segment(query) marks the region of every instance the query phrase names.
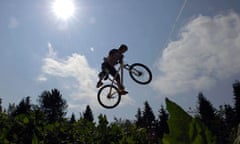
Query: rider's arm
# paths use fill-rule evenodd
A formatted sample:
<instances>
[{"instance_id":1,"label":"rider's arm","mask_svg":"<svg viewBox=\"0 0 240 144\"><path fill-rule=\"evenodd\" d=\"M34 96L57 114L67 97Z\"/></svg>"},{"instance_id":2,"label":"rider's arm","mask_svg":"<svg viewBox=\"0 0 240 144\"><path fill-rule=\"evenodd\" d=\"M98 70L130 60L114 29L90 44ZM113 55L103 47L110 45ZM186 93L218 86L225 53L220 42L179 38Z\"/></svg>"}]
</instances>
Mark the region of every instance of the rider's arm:
<instances>
[{"instance_id":1,"label":"rider's arm","mask_svg":"<svg viewBox=\"0 0 240 144\"><path fill-rule=\"evenodd\" d=\"M124 55L121 55L119 61L120 64L124 63L123 62Z\"/></svg>"}]
</instances>

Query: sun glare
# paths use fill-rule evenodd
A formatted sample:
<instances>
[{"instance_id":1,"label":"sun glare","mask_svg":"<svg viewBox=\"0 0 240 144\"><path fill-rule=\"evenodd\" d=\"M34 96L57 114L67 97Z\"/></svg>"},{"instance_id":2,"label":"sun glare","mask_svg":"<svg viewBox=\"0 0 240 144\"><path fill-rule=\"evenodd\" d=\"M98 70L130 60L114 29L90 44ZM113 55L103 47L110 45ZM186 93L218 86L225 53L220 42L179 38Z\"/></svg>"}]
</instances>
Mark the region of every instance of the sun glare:
<instances>
[{"instance_id":1,"label":"sun glare","mask_svg":"<svg viewBox=\"0 0 240 144\"><path fill-rule=\"evenodd\" d=\"M75 5L73 0L54 0L53 4L52 5L52 9L55 15L59 18L66 21L67 20L72 17L74 16L75 10Z\"/></svg>"}]
</instances>

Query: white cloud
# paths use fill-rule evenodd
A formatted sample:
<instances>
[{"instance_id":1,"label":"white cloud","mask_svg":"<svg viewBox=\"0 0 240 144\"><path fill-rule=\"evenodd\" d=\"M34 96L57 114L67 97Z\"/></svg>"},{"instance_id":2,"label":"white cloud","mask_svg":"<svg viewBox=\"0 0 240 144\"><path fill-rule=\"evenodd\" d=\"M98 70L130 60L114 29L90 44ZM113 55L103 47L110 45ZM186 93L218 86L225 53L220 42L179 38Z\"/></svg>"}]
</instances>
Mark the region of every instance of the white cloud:
<instances>
[{"instance_id":1,"label":"white cloud","mask_svg":"<svg viewBox=\"0 0 240 144\"><path fill-rule=\"evenodd\" d=\"M48 43L48 53L47 57L52 57L53 58L57 56L57 52L53 49L52 45L49 41Z\"/></svg>"},{"instance_id":2,"label":"white cloud","mask_svg":"<svg viewBox=\"0 0 240 144\"><path fill-rule=\"evenodd\" d=\"M47 78L43 75L39 75L41 76L38 76L37 80L39 81L43 81L41 82L46 81L47 81Z\"/></svg>"},{"instance_id":3,"label":"white cloud","mask_svg":"<svg viewBox=\"0 0 240 144\"><path fill-rule=\"evenodd\" d=\"M89 101L90 103L95 102L96 96L96 88L95 88L97 77L97 71L89 66L85 57L79 54L74 53L69 57L65 60L59 59L58 60L54 58L48 57L44 59L44 64L42 68L43 73L53 76L63 78L73 78L74 80L70 82L66 80L65 81L66 83L61 84L67 89L72 89L71 98L75 100L78 100Z\"/></svg>"},{"instance_id":4,"label":"white cloud","mask_svg":"<svg viewBox=\"0 0 240 144\"><path fill-rule=\"evenodd\" d=\"M17 28L19 26L19 22L18 21L15 17L11 17L8 24L8 28L13 29Z\"/></svg>"},{"instance_id":5,"label":"white cloud","mask_svg":"<svg viewBox=\"0 0 240 144\"><path fill-rule=\"evenodd\" d=\"M168 46L164 50L161 57L157 63L158 69L160 74L153 83L154 88L155 88L164 94L173 95L186 92L193 90L201 90L206 89L216 84L217 80L223 80L239 73L240 71L240 16L234 12L230 12L224 15L218 15L214 17L199 16L191 21L185 26L180 34L180 40L170 42Z\"/></svg>"}]
</instances>

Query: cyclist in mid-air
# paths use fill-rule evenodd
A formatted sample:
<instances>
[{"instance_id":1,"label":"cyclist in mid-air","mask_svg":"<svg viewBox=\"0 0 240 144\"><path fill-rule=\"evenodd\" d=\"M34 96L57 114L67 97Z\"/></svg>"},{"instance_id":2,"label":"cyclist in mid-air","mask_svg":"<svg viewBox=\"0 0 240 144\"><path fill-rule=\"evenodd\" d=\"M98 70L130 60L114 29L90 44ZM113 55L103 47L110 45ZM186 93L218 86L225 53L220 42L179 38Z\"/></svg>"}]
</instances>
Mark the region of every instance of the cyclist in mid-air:
<instances>
[{"instance_id":1,"label":"cyclist in mid-air","mask_svg":"<svg viewBox=\"0 0 240 144\"><path fill-rule=\"evenodd\" d=\"M124 55L123 55L128 49L128 47L126 45L122 44L118 49L114 49L110 50L108 56L103 59L104 60L101 66L102 71L98 74L99 78L99 80L96 87L98 88L102 86L103 84L102 80L105 79L107 79L107 77L109 73L114 77L115 77L120 94L123 95L127 94L128 92L124 90L124 86L121 84L120 80L120 76L114 66L118 64L122 64L123 62Z\"/></svg>"}]
</instances>

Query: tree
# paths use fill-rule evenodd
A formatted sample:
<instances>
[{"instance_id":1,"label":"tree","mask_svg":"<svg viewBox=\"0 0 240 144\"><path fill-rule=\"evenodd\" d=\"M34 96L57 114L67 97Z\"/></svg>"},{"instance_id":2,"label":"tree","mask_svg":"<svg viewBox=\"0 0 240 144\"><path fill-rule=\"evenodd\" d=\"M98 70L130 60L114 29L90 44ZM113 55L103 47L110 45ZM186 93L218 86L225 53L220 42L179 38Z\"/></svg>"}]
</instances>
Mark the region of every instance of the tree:
<instances>
[{"instance_id":1,"label":"tree","mask_svg":"<svg viewBox=\"0 0 240 144\"><path fill-rule=\"evenodd\" d=\"M145 108L144 106L143 117L143 127L146 128L148 136L148 138L151 143L155 143L157 141L156 128L156 123L155 116L153 112L151 107L150 106L147 101L144 104Z\"/></svg>"},{"instance_id":2,"label":"tree","mask_svg":"<svg viewBox=\"0 0 240 144\"><path fill-rule=\"evenodd\" d=\"M139 128L143 127L143 118L142 113L140 108L138 108L137 113L135 116L136 118L136 126Z\"/></svg>"},{"instance_id":3,"label":"tree","mask_svg":"<svg viewBox=\"0 0 240 144\"><path fill-rule=\"evenodd\" d=\"M168 115L166 111L162 105L161 106L161 107L159 111L159 114L157 128L157 134L161 140L163 138L163 134L166 133L167 135L170 131L169 130L168 122L167 124L168 119Z\"/></svg>"},{"instance_id":4,"label":"tree","mask_svg":"<svg viewBox=\"0 0 240 144\"><path fill-rule=\"evenodd\" d=\"M216 140L218 144L225 144L227 140L226 135L226 131L225 133L226 127L224 121L220 114L217 113L216 109L212 106L211 102L206 99L202 93L199 93L198 97L199 103L199 109L200 119L209 129L216 137L217 138Z\"/></svg>"},{"instance_id":5,"label":"tree","mask_svg":"<svg viewBox=\"0 0 240 144\"><path fill-rule=\"evenodd\" d=\"M98 123L99 123L97 127L98 134L97 135L98 138L97 138L100 144L105 144L110 143L110 139L111 139L109 135L109 129L108 125L109 123L107 119L106 115L104 115L100 114L98 117Z\"/></svg>"},{"instance_id":6,"label":"tree","mask_svg":"<svg viewBox=\"0 0 240 144\"><path fill-rule=\"evenodd\" d=\"M233 85L233 91L235 103L234 108L235 112L236 116L235 114L235 119L234 124L236 128L240 122L240 82L238 81L236 81Z\"/></svg>"},{"instance_id":7,"label":"tree","mask_svg":"<svg viewBox=\"0 0 240 144\"><path fill-rule=\"evenodd\" d=\"M13 104L9 103L8 107L7 112L8 115L12 115L16 109L16 107L15 103L11 103Z\"/></svg>"},{"instance_id":8,"label":"tree","mask_svg":"<svg viewBox=\"0 0 240 144\"><path fill-rule=\"evenodd\" d=\"M152 129L150 128L154 125L155 121L155 116L152 110L152 109L147 101L144 103L144 107L145 106L143 113L143 120L142 118L143 122L143 126L148 129Z\"/></svg>"},{"instance_id":9,"label":"tree","mask_svg":"<svg viewBox=\"0 0 240 144\"><path fill-rule=\"evenodd\" d=\"M234 144L239 144L240 142L240 124L237 129L239 129L237 131L237 135L233 143Z\"/></svg>"},{"instance_id":10,"label":"tree","mask_svg":"<svg viewBox=\"0 0 240 144\"><path fill-rule=\"evenodd\" d=\"M0 114L2 111L2 99L0 97Z\"/></svg>"},{"instance_id":11,"label":"tree","mask_svg":"<svg viewBox=\"0 0 240 144\"><path fill-rule=\"evenodd\" d=\"M224 119L228 129L230 130L231 129L235 126L234 123L235 112L231 105L224 105L224 113L225 119Z\"/></svg>"},{"instance_id":12,"label":"tree","mask_svg":"<svg viewBox=\"0 0 240 144\"><path fill-rule=\"evenodd\" d=\"M56 89L52 89L50 93L50 91L44 91L39 97L40 109L46 114L47 118L50 122L55 122L59 120L64 119L62 118L66 115L66 111L67 105L66 100L63 99L61 93L60 95L60 91Z\"/></svg>"},{"instance_id":13,"label":"tree","mask_svg":"<svg viewBox=\"0 0 240 144\"><path fill-rule=\"evenodd\" d=\"M92 111L89 105L87 105L86 108L85 112L83 114L83 118L88 121L91 122L93 122L94 119Z\"/></svg>"},{"instance_id":14,"label":"tree","mask_svg":"<svg viewBox=\"0 0 240 144\"><path fill-rule=\"evenodd\" d=\"M212 125L215 119L215 109L210 102L211 101L209 101L204 97L203 93L199 93L198 98L198 105L199 103L198 112L199 112L201 121L205 124L206 124L207 128L208 126L210 130L213 131L214 131L214 129L213 125Z\"/></svg>"},{"instance_id":15,"label":"tree","mask_svg":"<svg viewBox=\"0 0 240 144\"><path fill-rule=\"evenodd\" d=\"M225 135L226 143L233 143L233 139L235 138L235 132L234 130L235 126L234 124L235 112L231 105L229 105L225 104L223 107L223 115L222 117L224 125L223 125L220 127L224 126L223 128L225 129L221 131L224 132L226 136Z\"/></svg>"},{"instance_id":16,"label":"tree","mask_svg":"<svg viewBox=\"0 0 240 144\"><path fill-rule=\"evenodd\" d=\"M24 99L22 99L20 103L18 103L20 104L16 106L16 108L12 114L14 116L18 115L19 114L27 114L31 112L31 106L32 108L30 101L30 97L29 96Z\"/></svg>"},{"instance_id":17,"label":"tree","mask_svg":"<svg viewBox=\"0 0 240 144\"><path fill-rule=\"evenodd\" d=\"M71 124L72 122L72 124L76 122L75 116L74 113L72 113L70 121Z\"/></svg>"}]
</instances>

